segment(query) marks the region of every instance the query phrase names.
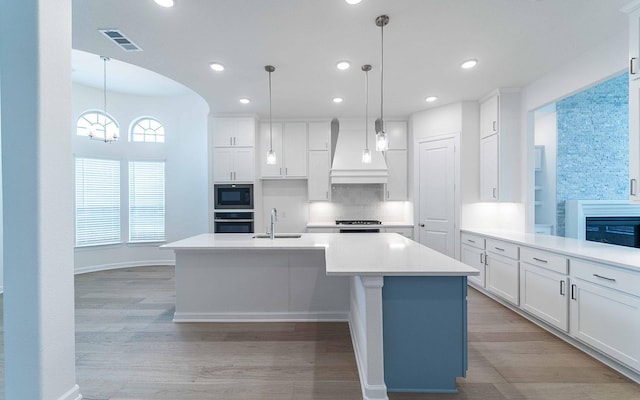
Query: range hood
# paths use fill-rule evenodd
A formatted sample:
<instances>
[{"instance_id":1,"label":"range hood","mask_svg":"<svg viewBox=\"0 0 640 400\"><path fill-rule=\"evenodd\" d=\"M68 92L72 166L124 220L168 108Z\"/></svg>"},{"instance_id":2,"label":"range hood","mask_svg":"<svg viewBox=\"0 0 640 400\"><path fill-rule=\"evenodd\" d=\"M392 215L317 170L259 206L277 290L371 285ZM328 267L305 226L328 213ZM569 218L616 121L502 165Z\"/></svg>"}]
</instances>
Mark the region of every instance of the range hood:
<instances>
[{"instance_id":1,"label":"range hood","mask_svg":"<svg viewBox=\"0 0 640 400\"><path fill-rule=\"evenodd\" d=\"M354 121L341 121L339 125L335 119L332 123L332 142L335 141L335 147L333 153L331 172L331 184L386 184L388 180L388 171L385 159L382 153L375 150L375 133L373 127L373 123L369 124L369 134L368 141L371 152L371 164L366 164L362 163L362 155L365 145L364 135L365 129L365 125L363 121L358 122Z\"/></svg>"}]
</instances>

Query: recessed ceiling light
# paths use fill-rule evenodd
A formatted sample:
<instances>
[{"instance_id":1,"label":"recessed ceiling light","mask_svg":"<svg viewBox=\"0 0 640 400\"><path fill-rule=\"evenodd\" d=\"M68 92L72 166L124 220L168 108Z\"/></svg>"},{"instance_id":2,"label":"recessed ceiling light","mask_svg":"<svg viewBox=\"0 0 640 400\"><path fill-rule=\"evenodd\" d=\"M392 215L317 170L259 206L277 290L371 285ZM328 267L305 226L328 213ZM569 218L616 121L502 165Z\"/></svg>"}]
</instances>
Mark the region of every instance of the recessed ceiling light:
<instances>
[{"instance_id":1,"label":"recessed ceiling light","mask_svg":"<svg viewBox=\"0 0 640 400\"><path fill-rule=\"evenodd\" d=\"M217 72L220 72L224 70L225 69L223 65L219 63L211 63L210 66L211 69Z\"/></svg>"},{"instance_id":2,"label":"recessed ceiling light","mask_svg":"<svg viewBox=\"0 0 640 400\"><path fill-rule=\"evenodd\" d=\"M175 5L175 1L173 0L154 0L157 4L163 7L172 7Z\"/></svg>"},{"instance_id":3,"label":"recessed ceiling light","mask_svg":"<svg viewBox=\"0 0 640 400\"><path fill-rule=\"evenodd\" d=\"M461 64L461 68L465 69L469 69L474 67L477 65L478 61L475 59L472 59L465 61Z\"/></svg>"},{"instance_id":4,"label":"recessed ceiling light","mask_svg":"<svg viewBox=\"0 0 640 400\"><path fill-rule=\"evenodd\" d=\"M339 97L335 97L331 100L335 103L341 103L343 102L343 98Z\"/></svg>"},{"instance_id":5,"label":"recessed ceiling light","mask_svg":"<svg viewBox=\"0 0 640 400\"><path fill-rule=\"evenodd\" d=\"M252 101L248 98L240 98L239 101L240 103L244 104L248 104Z\"/></svg>"},{"instance_id":6,"label":"recessed ceiling light","mask_svg":"<svg viewBox=\"0 0 640 400\"><path fill-rule=\"evenodd\" d=\"M345 0L346 3L353 5L360 3L363 0Z\"/></svg>"},{"instance_id":7,"label":"recessed ceiling light","mask_svg":"<svg viewBox=\"0 0 640 400\"><path fill-rule=\"evenodd\" d=\"M435 96L429 96L425 98L425 101L428 102L433 102L437 100L437 97Z\"/></svg>"},{"instance_id":8,"label":"recessed ceiling light","mask_svg":"<svg viewBox=\"0 0 640 400\"><path fill-rule=\"evenodd\" d=\"M339 61L338 63L337 61L336 67L340 70L345 70L350 68L350 62L346 61Z\"/></svg>"}]
</instances>

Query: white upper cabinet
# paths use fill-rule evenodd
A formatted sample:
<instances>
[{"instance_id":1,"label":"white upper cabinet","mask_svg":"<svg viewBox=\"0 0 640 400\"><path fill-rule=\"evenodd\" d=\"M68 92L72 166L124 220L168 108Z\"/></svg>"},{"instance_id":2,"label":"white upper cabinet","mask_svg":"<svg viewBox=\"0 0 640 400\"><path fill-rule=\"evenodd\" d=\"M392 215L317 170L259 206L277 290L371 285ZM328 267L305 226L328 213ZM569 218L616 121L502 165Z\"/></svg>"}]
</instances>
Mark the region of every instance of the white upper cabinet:
<instances>
[{"instance_id":1,"label":"white upper cabinet","mask_svg":"<svg viewBox=\"0 0 640 400\"><path fill-rule=\"evenodd\" d=\"M493 92L480 102L481 112L480 169L480 195L481 201L519 201L519 175L521 161L520 156L520 91L500 89Z\"/></svg>"},{"instance_id":2,"label":"white upper cabinet","mask_svg":"<svg viewBox=\"0 0 640 400\"><path fill-rule=\"evenodd\" d=\"M640 1L635 1L622 9L629 14L629 76L630 80L629 89L629 180L629 197L631 202L640 204L640 115L638 112L640 105L640 72Z\"/></svg>"},{"instance_id":3,"label":"white upper cabinet","mask_svg":"<svg viewBox=\"0 0 640 400\"><path fill-rule=\"evenodd\" d=\"M499 129L499 104L500 98L498 94L493 94L481 102L480 109L481 127L480 132L482 138L498 133Z\"/></svg>"},{"instance_id":4,"label":"white upper cabinet","mask_svg":"<svg viewBox=\"0 0 640 400\"><path fill-rule=\"evenodd\" d=\"M235 181L249 182L254 180L254 158L255 160L254 148L250 147L241 147L237 148L225 147L219 147L214 149L213 156L214 182L237 182Z\"/></svg>"},{"instance_id":5,"label":"white upper cabinet","mask_svg":"<svg viewBox=\"0 0 640 400\"><path fill-rule=\"evenodd\" d=\"M308 123L308 150L312 151L315 150L329 150L330 146L331 128L330 121L314 121Z\"/></svg>"},{"instance_id":6,"label":"white upper cabinet","mask_svg":"<svg viewBox=\"0 0 640 400\"><path fill-rule=\"evenodd\" d=\"M389 146L388 150L407 150L407 125L406 121L385 121L385 131L388 136ZM375 148L375 142L374 145Z\"/></svg>"},{"instance_id":7,"label":"white upper cabinet","mask_svg":"<svg viewBox=\"0 0 640 400\"><path fill-rule=\"evenodd\" d=\"M276 154L276 164L270 165L266 163L266 154L270 147L270 141L269 122L261 124L260 142L261 175L262 178L291 178L298 179L307 177L307 122L278 122L272 124L272 147Z\"/></svg>"},{"instance_id":8,"label":"white upper cabinet","mask_svg":"<svg viewBox=\"0 0 640 400\"><path fill-rule=\"evenodd\" d=\"M388 181L386 185L385 195L385 199L389 201L403 201L407 200L407 150L388 150L385 154L388 171Z\"/></svg>"},{"instance_id":9,"label":"white upper cabinet","mask_svg":"<svg viewBox=\"0 0 640 400\"><path fill-rule=\"evenodd\" d=\"M214 138L213 142L215 147L253 147L255 143L255 122L254 118L248 117L219 117L214 119Z\"/></svg>"},{"instance_id":10,"label":"white upper cabinet","mask_svg":"<svg viewBox=\"0 0 640 400\"><path fill-rule=\"evenodd\" d=\"M330 201L330 186L329 184L330 162L329 150L323 150L317 151L308 151L308 164L309 168L308 181L308 201Z\"/></svg>"}]
</instances>

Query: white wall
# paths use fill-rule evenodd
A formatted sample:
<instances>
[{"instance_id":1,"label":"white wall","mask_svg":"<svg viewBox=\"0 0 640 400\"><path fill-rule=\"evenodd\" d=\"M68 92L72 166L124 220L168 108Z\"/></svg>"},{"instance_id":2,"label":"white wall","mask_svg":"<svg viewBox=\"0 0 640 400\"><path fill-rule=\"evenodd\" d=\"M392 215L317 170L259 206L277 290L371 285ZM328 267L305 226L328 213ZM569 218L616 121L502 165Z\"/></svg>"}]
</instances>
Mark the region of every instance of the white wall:
<instances>
[{"instance_id":1,"label":"white wall","mask_svg":"<svg viewBox=\"0 0 640 400\"><path fill-rule=\"evenodd\" d=\"M99 156L119 159L166 160L165 171L166 176L165 199L166 240L170 242L207 231L207 126L208 106L199 96L192 94L176 96L151 97L109 92L107 112L120 124L120 140L112 144L73 135L73 153L78 156ZM76 248L75 253L75 272L117 267L173 263L175 258L172 252L158 250L158 244L125 244ZM156 118L165 126L166 144L144 143L128 143L127 137L130 124L140 116L150 116ZM74 126L79 115L89 109L102 109L102 90L74 84L72 105ZM128 238L127 200L122 198L122 238ZM122 196L126 196L127 190L123 185Z\"/></svg>"}]
</instances>

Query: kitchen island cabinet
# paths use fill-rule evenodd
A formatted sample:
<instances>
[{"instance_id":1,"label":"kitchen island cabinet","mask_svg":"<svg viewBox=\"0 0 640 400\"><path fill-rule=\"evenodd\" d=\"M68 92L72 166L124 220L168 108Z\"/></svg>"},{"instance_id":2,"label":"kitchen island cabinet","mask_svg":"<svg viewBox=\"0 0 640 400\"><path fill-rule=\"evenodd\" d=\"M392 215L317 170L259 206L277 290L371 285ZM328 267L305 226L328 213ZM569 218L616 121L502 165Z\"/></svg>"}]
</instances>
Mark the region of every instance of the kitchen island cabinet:
<instances>
[{"instance_id":1,"label":"kitchen island cabinet","mask_svg":"<svg viewBox=\"0 0 640 400\"><path fill-rule=\"evenodd\" d=\"M349 320L364 399L387 399L387 391L456 392L455 378L466 374L466 277L479 273L475 269L395 233L367 234L335 234L307 233L298 238L256 239L250 234L223 235L205 234L161 246L176 252L176 322L211 321L302 321ZM433 316L439 316L437 325L430 322Z\"/></svg>"}]
</instances>

